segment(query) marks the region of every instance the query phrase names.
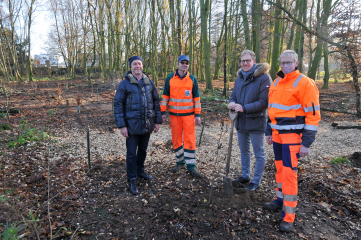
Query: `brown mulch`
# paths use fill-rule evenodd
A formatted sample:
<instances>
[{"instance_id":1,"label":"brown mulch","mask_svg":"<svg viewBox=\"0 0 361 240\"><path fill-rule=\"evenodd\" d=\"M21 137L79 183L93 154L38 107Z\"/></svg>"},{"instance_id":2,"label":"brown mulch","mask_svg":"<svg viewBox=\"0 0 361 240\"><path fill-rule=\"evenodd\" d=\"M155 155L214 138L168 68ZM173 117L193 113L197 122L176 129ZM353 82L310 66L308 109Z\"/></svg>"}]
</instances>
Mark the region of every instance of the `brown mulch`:
<instances>
[{"instance_id":1,"label":"brown mulch","mask_svg":"<svg viewBox=\"0 0 361 240\"><path fill-rule=\"evenodd\" d=\"M207 107L207 118L201 145L197 147L198 166L203 177L195 180L184 171L176 174L169 173L174 163L174 154L169 143L170 131L168 125L162 125L159 134L152 134L148 150L146 169L155 178L148 182L139 180L140 195L134 196L128 192L126 181L125 142L113 125L111 111L111 101L114 94L114 86L99 81L91 96L91 88L80 79L71 82L60 81L55 83L38 82L36 91L32 85L19 86L10 98L15 108L23 108L23 113L11 116L13 131L0 132L0 194L9 198L0 204L0 234L5 230L5 225L18 223L18 227L24 226L21 214L27 219L30 211L39 222L27 222L27 228L19 231L27 239L34 239L38 233L41 238L50 238L49 218L53 237L57 239L70 239L74 236L79 239L285 239L361 239L360 212L361 181L360 156L360 130L337 130L330 125L334 122L359 124L361 120L354 115L323 111L319 133L308 157L299 161L299 201L294 231L287 234L279 232L278 227L281 218L280 214L262 210L263 203L272 199L274 192L274 168L272 148L265 145L267 161L261 187L255 193L242 192L242 186L235 187L235 196L227 197L222 193L222 181L225 169L225 158L228 148L229 124L226 110L216 105ZM53 136L44 142L31 143L24 147L10 149L4 144L18 136L20 119L24 115L33 126L46 129ZM353 94L348 83L331 83L328 90L321 89L318 81L321 105L340 109L345 104L349 110L355 105L351 101ZM241 170L236 136L234 134L231 171L230 177L238 177ZM90 128L92 170L88 172L86 144L86 125ZM56 87L66 82L69 86L63 99L57 100ZM74 97L80 92L83 96L83 102L78 115ZM348 162L332 165L331 160L339 156L347 158ZM55 116L48 115L49 93L50 101ZM214 81L214 85L219 91L223 85L222 81ZM201 125L196 130L199 137L202 129ZM0 104L4 103L4 96L0 95ZM46 202L50 199L49 211ZM200 83L202 91L205 84Z\"/></svg>"}]
</instances>

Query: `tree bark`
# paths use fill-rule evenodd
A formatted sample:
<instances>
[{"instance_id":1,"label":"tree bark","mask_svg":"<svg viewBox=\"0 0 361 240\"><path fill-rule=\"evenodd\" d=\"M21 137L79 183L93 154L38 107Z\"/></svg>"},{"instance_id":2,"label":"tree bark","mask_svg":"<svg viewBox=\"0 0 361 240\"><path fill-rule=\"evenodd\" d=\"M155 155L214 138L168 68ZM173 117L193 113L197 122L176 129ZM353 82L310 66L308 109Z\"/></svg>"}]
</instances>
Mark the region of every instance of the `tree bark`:
<instances>
[{"instance_id":1,"label":"tree bark","mask_svg":"<svg viewBox=\"0 0 361 240\"><path fill-rule=\"evenodd\" d=\"M256 56L256 62L260 62L261 58L260 53L261 49L260 48L260 33L261 13L261 8L259 0L252 0L252 33L253 51L255 52Z\"/></svg>"},{"instance_id":2,"label":"tree bark","mask_svg":"<svg viewBox=\"0 0 361 240\"><path fill-rule=\"evenodd\" d=\"M244 30L245 40L246 49L251 50L252 48L252 43L250 35L249 25L248 18L247 8L247 4L246 0L241 0L241 9L243 21Z\"/></svg>"},{"instance_id":3,"label":"tree bark","mask_svg":"<svg viewBox=\"0 0 361 240\"><path fill-rule=\"evenodd\" d=\"M224 3L224 21L223 19L225 32L224 35L224 79L223 96L226 97L227 95L227 94L229 87L229 81L227 78L227 31L227 14L228 6L227 8L228 0L225 0Z\"/></svg>"},{"instance_id":4,"label":"tree bark","mask_svg":"<svg viewBox=\"0 0 361 240\"><path fill-rule=\"evenodd\" d=\"M212 83L210 67L210 49L208 35L208 27L207 27L209 12L209 8L210 0L200 0L201 10L201 34L203 46L203 54L205 69L206 85L206 89L213 91L213 87Z\"/></svg>"},{"instance_id":5,"label":"tree bark","mask_svg":"<svg viewBox=\"0 0 361 240\"><path fill-rule=\"evenodd\" d=\"M329 78L329 69L328 52L328 44L326 43L325 42L323 47L324 55L324 67L325 75L323 81L324 82L323 89L327 89L328 88Z\"/></svg>"},{"instance_id":6,"label":"tree bark","mask_svg":"<svg viewBox=\"0 0 361 240\"><path fill-rule=\"evenodd\" d=\"M272 79L276 79L276 75L279 69L279 63L278 59L280 55L279 50L281 49L278 47L280 43L281 26L279 18L281 14L281 10L277 7L276 6L275 13L275 26L273 43L272 58L270 73ZM277 3L280 4L281 0L277 0Z\"/></svg>"},{"instance_id":7,"label":"tree bark","mask_svg":"<svg viewBox=\"0 0 361 240\"><path fill-rule=\"evenodd\" d=\"M32 82L33 80L33 74L32 69L31 56L30 52L31 46L31 36L30 31L31 33L32 16L33 10L33 6L35 2L35 0L31 0L30 5L28 11L28 76L29 82Z\"/></svg>"}]
</instances>

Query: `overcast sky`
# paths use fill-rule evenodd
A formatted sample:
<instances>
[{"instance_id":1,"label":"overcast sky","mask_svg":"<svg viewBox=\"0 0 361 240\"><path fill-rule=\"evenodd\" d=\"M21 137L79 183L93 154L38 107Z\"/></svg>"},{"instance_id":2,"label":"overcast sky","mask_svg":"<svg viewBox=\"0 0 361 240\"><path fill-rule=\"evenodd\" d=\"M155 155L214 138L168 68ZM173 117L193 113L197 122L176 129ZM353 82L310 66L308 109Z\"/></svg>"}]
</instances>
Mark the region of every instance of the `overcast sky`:
<instances>
[{"instance_id":1,"label":"overcast sky","mask_svg":"<svg viewBox=\"0 0 361 240\"><path fill-rule=\"evenodd\" d=\"M48 37L48 33L50 29L50 25L52 22L51 14L52 13L47 10L48 6L46 4L42 4L42 6L38 7L34 13L34 20L31 29L31 56L32 56L43 53L47 53L45 49L44 48ZM45 1L41 1L45 3L47 2Z\"/></svg>"}]
</instances>

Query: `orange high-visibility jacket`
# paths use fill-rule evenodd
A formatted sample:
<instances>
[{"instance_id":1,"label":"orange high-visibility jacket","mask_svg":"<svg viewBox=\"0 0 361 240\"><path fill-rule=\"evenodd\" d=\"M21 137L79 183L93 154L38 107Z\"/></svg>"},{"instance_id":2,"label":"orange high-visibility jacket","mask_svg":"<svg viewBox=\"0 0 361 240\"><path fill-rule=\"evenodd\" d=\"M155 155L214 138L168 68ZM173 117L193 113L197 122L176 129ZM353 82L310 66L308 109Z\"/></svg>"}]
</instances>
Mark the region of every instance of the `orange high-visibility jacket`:
<instances>
[{"instance_id":1,"label":"orange high-visibility jacket","mask_svg":"<svg viewBox=\"0 0 361 240\"><path fill-rule=\"evenodd\" d=\"M271 135L272 131L280 134L285 133L302 133L302 146L309 147L313 142L318 128L318 124L321 119L319 100L319 92L313 80L303 75L297 70L285 75L281 70L277 75L279 76L272 84L269 91L268 120L268 126L266 135Z\"/></svg>"},{"instance_id":2,"label":"orange high-visibility jacket","mask_svg":"<svg viewBox=\"0 0 361 240\"><path fill-rule=\"evenodd\" d=\"M200 117L201 109L200 96L197 79L192 75L188 72L186 76L182 79L178 76L177 72L168 75L166 79L163 92L161 106L161 111L163 116L166 111L168 106L170 115L181 116L186 116L195 114L196 117Z\"/></svg>"}]
</instances>

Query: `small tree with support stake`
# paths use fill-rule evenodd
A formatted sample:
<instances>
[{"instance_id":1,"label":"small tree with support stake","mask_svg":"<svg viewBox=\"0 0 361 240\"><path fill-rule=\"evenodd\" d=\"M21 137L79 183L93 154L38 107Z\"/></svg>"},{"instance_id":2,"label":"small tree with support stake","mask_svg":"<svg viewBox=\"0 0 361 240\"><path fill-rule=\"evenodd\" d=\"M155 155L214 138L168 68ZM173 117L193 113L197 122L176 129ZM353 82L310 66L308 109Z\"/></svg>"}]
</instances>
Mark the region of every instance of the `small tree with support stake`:
<instances>
[{"instance_id":1,"label":"small tree with support stake","mask_svg":"<svg viewBox=\"0 0 361 240\"><path fill-rule=\"evenodd\" d=\"M80 112L80 106L82 102L82 94L78 92L76 99L77 103L77 110L79 114Z\"/></svg>"}]
</instances>

